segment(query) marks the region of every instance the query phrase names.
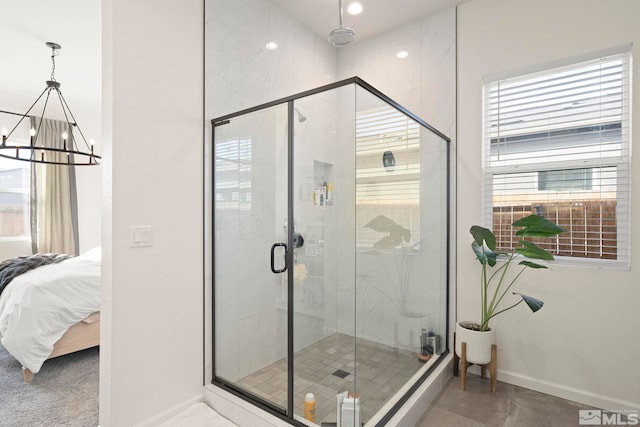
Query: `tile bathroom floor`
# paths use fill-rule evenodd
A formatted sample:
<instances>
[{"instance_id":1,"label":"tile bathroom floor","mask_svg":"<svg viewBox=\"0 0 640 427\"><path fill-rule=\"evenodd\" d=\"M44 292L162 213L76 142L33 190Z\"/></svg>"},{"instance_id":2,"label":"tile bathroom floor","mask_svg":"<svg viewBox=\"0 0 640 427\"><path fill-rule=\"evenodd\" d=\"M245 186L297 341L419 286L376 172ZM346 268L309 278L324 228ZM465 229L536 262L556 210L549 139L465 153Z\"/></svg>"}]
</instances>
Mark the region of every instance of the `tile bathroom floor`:
<instances>
[{"instance_id":1,"label":"tile bathroom floor","mask_svg":"<svg viewBox=\"0 0 640 427\"><path fill-rule=\"evenodd\" d=\"M303 415L303 400L306 393L313 392L316 399L316 423L336 421L336 393L358 390L361 401L362 422L365 422L424 365L418 359L416 353L398 349L358 338L356 339L357 359L355 365L356 372L354 376L354 337L341 334L333 334L295 353L294 358L294 406L296 414ZM238 385L282 407L286 407L286 385L287 359L282 359L238 381ZM333 374L340 370L349 374L343 378Z\"/></svg>"}]
</instances>

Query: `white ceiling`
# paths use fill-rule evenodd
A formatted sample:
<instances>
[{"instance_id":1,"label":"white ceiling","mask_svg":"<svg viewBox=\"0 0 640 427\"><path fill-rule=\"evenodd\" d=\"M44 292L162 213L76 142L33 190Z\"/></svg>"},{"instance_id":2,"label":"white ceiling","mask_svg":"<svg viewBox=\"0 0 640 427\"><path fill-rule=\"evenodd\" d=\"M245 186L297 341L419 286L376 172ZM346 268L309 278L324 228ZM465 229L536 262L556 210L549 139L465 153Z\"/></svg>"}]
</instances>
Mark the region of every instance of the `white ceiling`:
<instances>
[{"instance_id":1,"label":"white ceiling","mask_svg":"<svg viewBox=\"0 0 640 427\"><path fill-rule=\"evenodd\" d=\"M0 0L0 92L21 95L35 99L45 87L45 81L49 79L51 71L50 49L44 45L50 40L63 46L56 60L56 79L63 84L61 89L68 103L77 108L85 108L96 111L100 110L101 88L101 0ZM346 13L346 9L351 0L344 0L344 25L356 30L356 43L382 33L418 18L461 3L467 0L359 0L365 8L360 15L353 16ZM298 19L319 37L326 38L331 30L339 26L338 0L271 0ZM5 108L0 98L0 110Z\"/></svg>"},{"instance_id":2,"label":"white ceiling","mask_svg":"<svg viewBox=\"0 0 640 427\"><path fill-rule=\"evenodd\" d=\"M353 29L356 33L356 43L383 33L409 22L459 4L468 0L342 0L343 12L343 25ZM339 0L271 0L303 23L313 32L320 37L326 39L331 31L339 26ZM348 5L355 1L363 5L362 13L354 16L347 13Z\"/></svg>"},{"instance_id":3,"label":"white ceiling","mask_svg":"<svg viewBox=\"0 0 640 427\"><path fill-rule=\"evenodd\" d=\"M44 44L49 41L60 44L62 48L56 59L56 79L62 84L61 90L66 100L72 107L99 110L101 95L101 0L0 0L0 92L26 96L34 100L45 88L45 81L49 80L51 72L51 50ZM0 97L0 110L5 108Z\"/></svg>"}]
</instances>

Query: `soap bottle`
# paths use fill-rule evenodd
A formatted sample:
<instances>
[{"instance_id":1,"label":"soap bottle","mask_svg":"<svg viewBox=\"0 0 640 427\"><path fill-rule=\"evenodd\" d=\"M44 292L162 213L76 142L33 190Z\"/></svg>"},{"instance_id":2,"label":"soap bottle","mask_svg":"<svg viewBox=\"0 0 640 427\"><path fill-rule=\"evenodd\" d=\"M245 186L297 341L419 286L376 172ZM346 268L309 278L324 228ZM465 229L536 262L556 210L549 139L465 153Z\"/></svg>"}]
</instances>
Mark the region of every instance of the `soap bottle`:
<instances>
[{"instance_id":1,"label":"soap bottle","mask_svg":"<svg viewBox=\"0 0 640 427\"><path fill-rule=\"evenodd\" d=\"M316 401L315 397L313 393L307 393L304 400L304 418L312 422L315 422L315 417Z\"/></svg>"},{"instance_id":2,"label":"soap bottle","mask_svg":"<svg viewBox=\"0 0 640 427\"><path fill-rule=\"evenodd\" d=\"M421 328L420 342L421 355L426 356L429 354L428 351L428 339L427 330L423 328L422 330Z\"/></svg>"}]
</instances>

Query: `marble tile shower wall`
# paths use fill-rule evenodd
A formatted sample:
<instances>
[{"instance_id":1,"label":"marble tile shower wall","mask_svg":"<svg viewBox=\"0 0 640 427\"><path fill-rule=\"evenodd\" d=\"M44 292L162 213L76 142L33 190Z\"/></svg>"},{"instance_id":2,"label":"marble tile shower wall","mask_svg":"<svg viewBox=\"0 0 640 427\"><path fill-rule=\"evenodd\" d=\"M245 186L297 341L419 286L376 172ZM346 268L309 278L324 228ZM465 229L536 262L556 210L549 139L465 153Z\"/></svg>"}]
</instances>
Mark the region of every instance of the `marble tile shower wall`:
<instances>
[{"instance_id":1,"label":"marble tile shower wall","mask_svg":"<svg viewBox=\"0 0 640 427\"><path fill-rule=\"evenodd\" d=\"M205 72L206 108L207 116L211 118L250 107L332 82L337 79L337 53L324 39L319 38L275 4L268 0L207 0L205 8L205 52L206 68ZM278 44L277 50L267 50L266 45L269 41Z\"/></svg>"},{"instance_id":2,"label":"marble tile shower wall","mask_svg":"<svg viewBox=\"0 0 640 427\"><path fill-rule=\"evenodd\" d=\"M454 140L456 117L456 44L455 8L449 8L432 15L415 20L401 27L363 42L350 45L338 51L338 78L345 78L357 75L417 115ZM400 51L407 51L408 57L399 60L396 55Z\"/></svg>"}]
</instances>

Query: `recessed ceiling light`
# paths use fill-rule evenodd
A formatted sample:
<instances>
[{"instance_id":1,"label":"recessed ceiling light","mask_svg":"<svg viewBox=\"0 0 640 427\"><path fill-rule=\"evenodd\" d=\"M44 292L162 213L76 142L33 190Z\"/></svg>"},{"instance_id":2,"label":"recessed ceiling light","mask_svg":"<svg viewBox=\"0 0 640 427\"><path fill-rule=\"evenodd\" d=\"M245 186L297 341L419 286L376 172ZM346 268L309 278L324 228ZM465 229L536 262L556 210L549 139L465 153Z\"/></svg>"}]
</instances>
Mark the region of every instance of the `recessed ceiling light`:
<instances>
[{"instance_id":1,"label":"recessed ceiling light","mask_svg":"<svg viewBox=\"0 0 640 427\"><path fill-rule=\"evenodd\" d=\"M407 51L399 51L396 55L398 59L403 59L409 56Z\"/></svg>"},{"instance_id":2,"label":"recessed ceiling light","mask_svg":"<svg viewBox=\"0 0 640 427\"><path fill-rule=\"evenodd\" d=\"M347 10L349 14L353 15L357 15L361 13L363 9L362 3L354 2L350 4L349 5Z\"/></svg>"},{"instance_id":3,"label":"recessed ceiling light","mask_svg":"<svg viewBox=\"0 0 640 427\"><path fill-rule=\"evenodd\" d=\"M266 49L270 50L274 50L277 49L278 45L274 42L270 41L272 42L269 42L265 45Z\"/></svg>"}]
</instances>

